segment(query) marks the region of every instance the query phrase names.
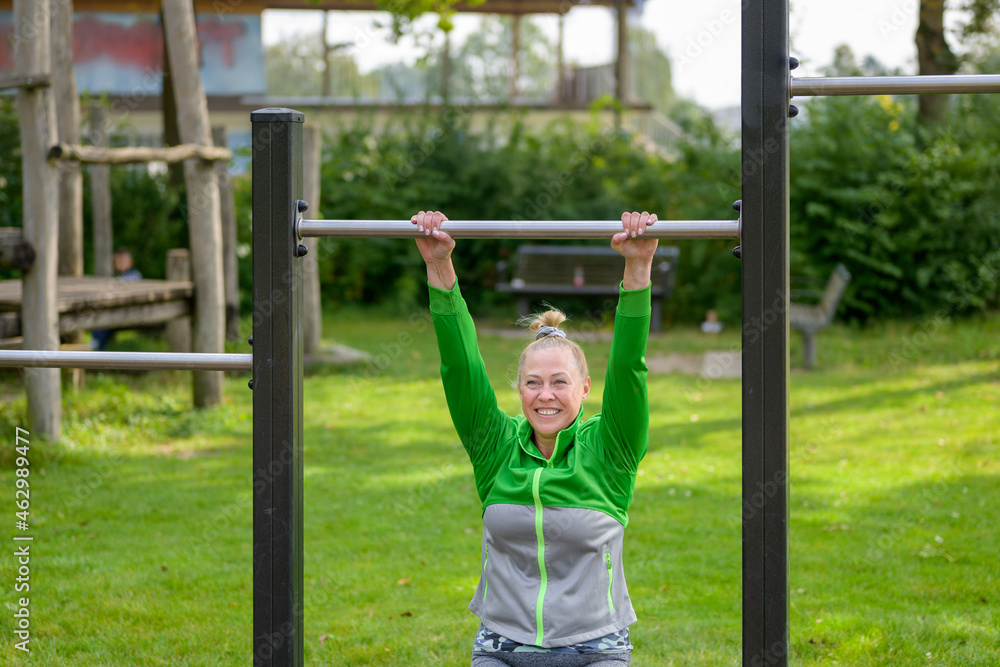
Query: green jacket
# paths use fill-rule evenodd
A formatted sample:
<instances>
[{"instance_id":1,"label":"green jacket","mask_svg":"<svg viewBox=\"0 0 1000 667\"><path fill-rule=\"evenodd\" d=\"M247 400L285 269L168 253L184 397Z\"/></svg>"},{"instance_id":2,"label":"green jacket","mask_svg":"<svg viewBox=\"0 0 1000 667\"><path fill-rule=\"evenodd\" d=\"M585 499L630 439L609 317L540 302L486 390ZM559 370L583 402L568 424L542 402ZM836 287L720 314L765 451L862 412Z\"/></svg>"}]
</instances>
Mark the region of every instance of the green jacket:
<instances>
[{"instance_id":1,"label":"green jacket","mask_svg":"<svg viewBox=\"0 0 1000 667\"><path fill-rule=\"evenodd\" d=\"M585 420L579 415L573 425L559 433L553 455L546 461L532 441L532 428L524 415L509 416L498 407L477 343L475 325L457 286L449 291L430 287L430 305L442 361L441 375L452 420L473 465L476 484L483 508L482 575L470 607L487 628L518 642L550 648L587 641L623 629L636 620L627 590L622 563L622 544L638 466L648 446L648 404L644 355L650 320L650 288L631 291L621 289L605 385L602 412Z\"/></svg>"}]
</instances>

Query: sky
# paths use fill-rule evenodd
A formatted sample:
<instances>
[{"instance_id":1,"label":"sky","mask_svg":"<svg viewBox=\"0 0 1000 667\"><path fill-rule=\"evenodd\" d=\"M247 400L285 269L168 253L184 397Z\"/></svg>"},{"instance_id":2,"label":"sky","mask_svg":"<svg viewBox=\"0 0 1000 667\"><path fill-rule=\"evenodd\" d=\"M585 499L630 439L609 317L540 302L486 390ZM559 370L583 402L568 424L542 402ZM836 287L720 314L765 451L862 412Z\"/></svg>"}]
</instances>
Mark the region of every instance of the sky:
<instances>
[{"instance_id":1,"label":"sky","mask_svg":"<svg viewBox=\"0 0 1000 667\"><path fill-rule=\"evenodd\" d=\"M641 24L655 33L660 48L672 58L675 92L712 109L740 104L740 0L646 0L639 19ZM915 35L919 0L792 0L791 28L792 52L803 64L794 74L798 76L821 76L820 68L831 62L835 47L846 42L860 58L871 54L891 68L900 67L907 73L916 73ZM368 12L332 12L329 41L352 43L350 50L364 72L388 62L413 62L421 52L409 38L396 47L383 38L387 30L373 27L374 20L387 16ZM615 42L615 23L613 10L596 7L576 7L566 15L564 27L564 57L567 64L594 65L612 62ZM268 11L264 13L263 38L266 45L288 35L319 31L323 13L316 11ZM451 43L457 44L478 27L479 15L458 14ZM556 16L541 15L532 17L555 42L559 28ZM437 17L427 16L420 19L420 26L433 27Z\"/></svg>"}]
</instances>

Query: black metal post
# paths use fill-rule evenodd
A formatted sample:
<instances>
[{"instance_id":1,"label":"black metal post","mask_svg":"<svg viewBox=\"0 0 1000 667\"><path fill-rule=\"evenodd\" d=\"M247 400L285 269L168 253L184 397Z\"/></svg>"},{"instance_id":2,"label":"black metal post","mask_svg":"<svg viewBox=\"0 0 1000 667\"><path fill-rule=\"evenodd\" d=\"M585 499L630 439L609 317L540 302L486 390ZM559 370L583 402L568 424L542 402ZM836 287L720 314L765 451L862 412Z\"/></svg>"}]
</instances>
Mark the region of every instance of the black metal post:
<instances>
[{"instance_id":1,"label":"black metal post","mask_svg":"<svg viewBox=\"0 0 1000 667\"><path fill-rule=\"evenodd\" d=\"M255 667L300 667L303 663L303 500L302 423L303 419L302 272L294 229L297 200L301 199L303 187L302 146L304 114L288 109L264 109L252 112L253 244L253 468L253 663Z\"/></svg>"},{"instance_id":2,"label":"black metal post","mask_svg":"<svg viewBox=\"0 0 1000 667\"><path fill-rule=\"evenodd\" d=\"M742 178L743 394L743 667L787 666L788 662L788 392L789 370L788 339L789 192L788 116L789 112L789 0L756 0L742 4Z\"/></svg>"}]
</instances>

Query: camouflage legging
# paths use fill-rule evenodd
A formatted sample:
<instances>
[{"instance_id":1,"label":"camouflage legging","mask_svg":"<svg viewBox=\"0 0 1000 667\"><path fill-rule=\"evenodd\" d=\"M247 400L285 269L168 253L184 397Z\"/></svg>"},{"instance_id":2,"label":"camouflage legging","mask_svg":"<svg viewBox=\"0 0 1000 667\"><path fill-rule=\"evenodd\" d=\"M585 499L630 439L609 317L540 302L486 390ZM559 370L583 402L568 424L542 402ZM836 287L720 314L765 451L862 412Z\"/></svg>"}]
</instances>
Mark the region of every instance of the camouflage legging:
<instances>
[{"instance_id":1,"label":"camouflage legging","mask_svg":"<svg viewBox=\"0 0 1000 667\"><path fill-rule=\"evenodd\" d=\"M607 653L571 654L515 652L474 653L472 658L471 667L622 667L630 664L631 651L627 651Z\"/></svg>"}]
</instances>

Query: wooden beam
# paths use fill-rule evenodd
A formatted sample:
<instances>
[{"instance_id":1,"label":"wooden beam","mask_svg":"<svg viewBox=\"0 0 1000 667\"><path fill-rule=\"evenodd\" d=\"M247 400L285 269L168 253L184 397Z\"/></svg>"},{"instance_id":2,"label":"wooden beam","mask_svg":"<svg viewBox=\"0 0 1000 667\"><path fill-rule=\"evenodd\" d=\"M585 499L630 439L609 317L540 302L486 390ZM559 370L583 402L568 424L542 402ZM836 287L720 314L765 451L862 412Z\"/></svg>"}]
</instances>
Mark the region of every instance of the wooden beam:
<instances>
[{"instance_id":1,"label":"wooden beam","mask_svg":"<svg viewBox=\"0 0 1000 667\"><path fill-rule=\"evenodd\" d=\"M23 278L22 328L26 348L34 350L59 350L59 340L56 292L58 249L58 174L54 164L47 160L47 149L56 142L56 125L51 87L18 87L17 99L23 171L23 239L36 249L35 261ZM30 73L51 71L50 31L50 6L48 0L15 0L12 38L16 74L27 78ZM33 437L57 442L61 437L61 387L59 370L36 368L24 370L30 427Z\"/></svg>"},{"instance_id":2,"label":"wooden beam","mask_svg":"<svg viewBox=\"0 0 1000 667\"><path fill-rule=\"evenodd\" d=\"M49 158L55 160L64 160L95 164L131 164L155 162L174 163L196 158L210 162L215 161L229 162L233 153L226 148L207 145L185 144L166 147L131 147L109 148L98 146L75 145L60 143L53 146L49 152Z\"/></svg>"},{"instance_id":3,"label":"wooden beam","mask_svg":"<svg viewBox=\"0 0 1000 667\"><path fill-rule=\"evenodd\" d=\"M184 162L192 269L196 293L192 349L196 353L223 353L225 308L222 251L222 236L218 184L211 163L201 160L188 160ZM199 71L198 54L194 12L190 0L163 0L164 35L168 45L172 83L177 103L178 123L182 142L208 147L212 144L206 98ZM223 373L216 371L194 371L193 375L194 407L208 407L221 404Z\"/></svg>"},{"instance_id":4,"label":"wooden beam","mask_svg":"<svg viewBox=\"0 0 1000 667\"><path fill-rule=\"evenodd\" d=\"M0 76L0 90L13 89L26 89L30 90L42 87L47 87L51 86L52 80L50 74L6 74Z\"/></svg>"},{"instance_id":5,"label":"wooden beam","mask_svg":"<svg viewBox=\"0 0 1000 667\"><path fill-rule=\"evenodd\" d=\"M88 310L63 314L60 318L60 331L68 332L83 329L109 329L166 324L189 316L191 312L190 300L179 300L166 302L131 305L99 310Z\"/></svg>"},{"instance_id":6,"label":"wooden beam","mask_svg":"<svg viewBox=\"0 0 1000 667\"><path fill-rule=\"evenodd\" d=\"M22 228L0 228L0 269L11 268L26 271L30 269L35 259L35 249L23 239Z\"/></svg>"}]
</instances>

